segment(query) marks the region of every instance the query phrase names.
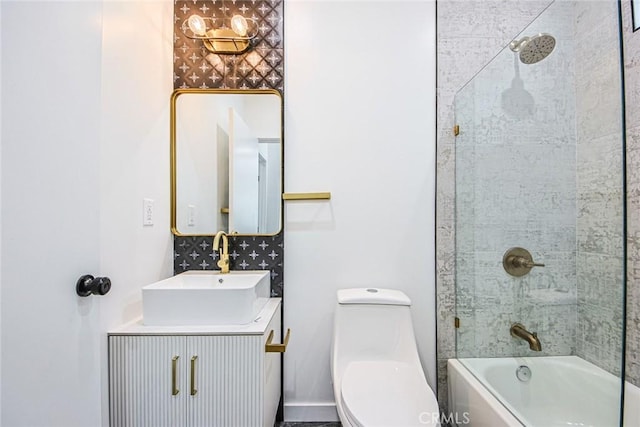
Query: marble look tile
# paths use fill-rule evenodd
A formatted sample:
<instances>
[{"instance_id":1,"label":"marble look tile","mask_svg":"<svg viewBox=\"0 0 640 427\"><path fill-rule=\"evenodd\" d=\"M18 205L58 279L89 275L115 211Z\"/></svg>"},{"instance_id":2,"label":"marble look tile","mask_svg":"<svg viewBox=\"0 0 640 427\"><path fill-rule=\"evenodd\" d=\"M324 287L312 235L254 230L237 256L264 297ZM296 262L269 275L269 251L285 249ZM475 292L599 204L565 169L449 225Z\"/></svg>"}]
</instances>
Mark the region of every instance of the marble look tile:
<instances>
[{"instance_id":1,"label":"marble look tile","mask_svg":"<svg viewBox=\"0 0 640 427\"><path fill-rule=\"evenodd\" d=\"M447 204L438 208L438 216L452 214L456 208L455 225L450 216L438 218L438 239L455 239L457 258L451 259L451 244L441 244L437 254L443 273L438 279L438 328L449 328L453 309L461 319L462 327L457 333L457 356L525 355L531 353L525 344L511 338L508 331L511 322L520 321L543 334L545 354L571 354L577 351L578 317L591 310L590 317L580 329L581 337L591 337L580 341L582 353L614 370L617 352L609 348L592 351L596 341L615 347L616 301L620 295L607 287L614 270L585 268L578 273L575 267L578 255L586 262L597 263L591 257L602 256L585 251L596 247L585 237L582 252L576 253L577 233L587 236L595 230L607 230L596 219L616 201L599 197L592 184L606 177L608 171L600 152L583 152L593 157L588 169L577 170L582 187L576 185L575 144L593 141L594 136L611 135L620 125L615 126L615 113L608 113L600 107L614 108L612 70L606 64L614 59L608 48L591 50L585 42L597 22L602 25L603 17L613 10L612 2L599 2L606 10L594 9L592 2L556 2L557 12L545 14L527 26L548 2L484 2L438 2L438 144L456 149L439 151L438 177L448 177L438 182L440 198ZM486 65L521 30L528 34L541 31L554 33L559 41L556 51L537 67L527 67L516 64L510 51L499 55L492 64ZM543 260L549 267L518 280L506 276L499 264L505 249L515 245L531 247L535 257ZM438 385L446 383L446 358L438 348ZM509 89L513 89L516 72L520 74L524 90L508 104ZM540 301L540 295L558 290L567 291L561 298ZM454 140L449 132L452 121L461 124L461 136ZM532 185L518 180L522 171L535 172ZM446 342L446 353L451 350L451 336L442 334L438 342ZM455 269L457 293L452 303L453 281L450 270ZM454 201L451 195L452 178L459 180ZM607 303L597 311L592 303L600 298ZM524 105L525 114L509 105ZM590 79L598 81L596 88L586 85ZM626 67L634 67L640 63L634 59ZM504 198L492 190L497 188L504 192ZM640 365L639 360L629 360L629 365ZM607 266L613 266L612 260L601 260ZM592 64L596 65L593 70L581 70ZM578 312L578 297L584 309ZM605 237L611 240L617 236L608 233ZM466 84L478 72L474 83ZM583 53L577 59L573 51ZM588 171L601 170L599 175ZM580 138L576 134L576 121Z\"/></svg>"},{"instance_id":2,"label":"marble look tile","mask_svg":"<svg viewBox=\"0 0 640 427\"><path fill-rule=\"evenodd\" d=\"M626 379L635 385L640 386L640 120L634 126L627 129L627 225L628 229L627 240L628 257L627 272L627 329L626 344L627 348L626 355ZM640 61L640 53L636 56L632 57ZM629 106L629 96L626 104Z\"/></svg>"},{"instance_id":3,"label":"marble look tile","mask_svg":"<svg viewBox=\"0 0 640 427\"><path fill-rule=\"evenodd\" d=\"M622 20L622 24L623 34L625 38L629 37L633 34L631 10L631 2L621 2Z\"/></svg>"},{"instance_id":4,"label":"marble look tile","mask_svg":"<svg viewBox=\"0 0 640 427\"><path fill-rule=\"evenodd\" d=\"M637 31L634 33L631 28L631 13L630 2L622 1L623 13L623 23L625 28L623 34L624 45L625 71L626 107L626 112L627 128L631 128L640 126L640 37Z\"/></svg>"},{"instance_id":5,"label":"marble look tile","mask_svg":"<svg viewBox=\"0 0 640 427\"><path fill-rule=\"evenodd\" d=\"M620 101L620 90L621 86L619 61L620 55L617 49L611 49L610 46L617 46L618 42L617 31L613 31L606 22L597 27L582 41L576 42L576 82L577 136L580 141L611 134L620 131L622 124L622 109ZM602 34L597 30L603 30Z\"/></svg>"},{"instance_id":6,"label":"marble look tile","mask_svg":"<svg viewBox=\"0 0 640 427\"><path fill-rule=\"evenodd\" d=\"M577 294L579 305L588 304L599 307L599 309L620 309L622 305L623 292L622 288L623 282L622 258L605 255L582 252L578 252L577 259Z\"/></svg>"},{"instance_id":7,"label":"marble look tile","mask_svg":"<svg viewBox=\"0 0 640 427\"><path fill-rule=\"evenodd\" d=\"M438 382L437 385L437 395L436 395L441 413L446 413L448 406L448 394L447 371L447 359L438 359L437 362Z\"/></svg>"},{"instance_id":8,"label":"marble look tile","mask_svg":"<svg viewBox=\"0 0 640 427\"><path fill-rule=\"evenodd\" d=\"M438 252L442 254L443 265L447 265L449 261L454 263L455 259L455 228L453 222L447 222L441 221L436 228L436 243ZM446 269L449 271L453 271L453 265L449 268Z\"/></svg>"},{"instance_id":9,"label":"marble look tile","mask_svg":"<svg viewBox=\"0 0 640 427\"><path fill-rule=\"evenodd\" d=\"M452 144L438 142L437 153L437 162L436 167L437 171L436 206L436 219L438 227L453 227L454 213L455 187L455 146ZM450 253L450 248L446 250L444 246L441 246L437 249L440 254L444 249L446 253ZM449 129L444 133L453 134ZM439 244L443 243L438 241Z\"/></svg>"},{"instance_id":10,"label":"marble look tile","mask_svg":"<svg viewBox=\"0 0 640 427\"><path fill-rule=\"evenodd\" d=\"M567 305L553 305L549 304L545 305L537 304L531 301L525 304L519 309L518 316L521 322L531 331L537 332L542 344L542 351L534 354L542 356L551 355L570 355L575 353L576 345L576 338L577 318L575 300L573 304ZM530 355L532 354L526 345L519 347L520 355Z\"/></svg>"},{"instance_id":11,"label":"marble look tile","mask_svg":"<svg viewBox=\"0 0 640 427\"><path fill-rule=\"evenodd\" d=\"M583 304L578 306L577 350L576 354L610 372L615 375L619 375L621 366L622 356L620 349L622 348L622 312L621 308L612 310L604 309L598 305Z\"/></svg>"},{"instance_id":12,"label":"marble look tile","mask_svg":"<svg viewBox=\"0 0 640 427\"><path fill-rule=\"evenodd\" d=\"M629 225L632 229L636 229L640 228L640 221L636 221L640 218L640 188L640 162L640 126L627 131L627 166L626 170L627 184L628 215L630 215L631 220Z\"/></svg>"},{"instance_id":13,"label":"marble look tile","mask_svg":"<svg viewBox=\"0 0 640 427\"><path fill-rule=\"evenodd\" d=\"M574 1L557 1L552 4L542 13L533 20L517 37L542 33L551 33L557 41L559 45L567 41L572 41L574 37L575 5Z\"/></svg>"},{"instance_id":14,"label":"marble look tile","mask_svg":"<svg viewBox=\"0 0 640 427\"><path fill-rule=\"evenodd\" d=\"M517 2L506 0L476 0L474 1L442 1L438 3L438 33L463 38L485 37L489 35L504 35L504 38L514 37L551 2L547 0L539 1Z\"/></svg>"},{"instance_id":15,"label":"marble look tile","mask_svg":"<svg viewBox=\"0 0 640 427\"><path fill-rule=\"evenodd\" d=\"M505 219L503 223L497 218L492 220L475 222L475 227L471 236L473 245L471 250L483 252L497 252L496 259L502 260L502 254L509 248L515 246L526 247L538 260L552 252L573 252L575 248L575 240L576 236L575 225L557 225L553 219L545 221L534 218L525 218L521 220ZM513 208L505 212L514 212Z\"/></svg>"},{"instance_id":16,"label":"marble look tile","mask_svg":"<svg viewBox=\"0 0 640 427\"><path fill-rule=\"evenodd\" d=\"M620 190L623 177L622 172L623 161L622 150L623 145L621 129L618 129L614 132L599 138L593 137L579 140L577 147L577 181L578 191L585 189L592 191L595 190L606 190L611 191Z\"/></svg>"},{"instance_id":17,"label":"marble look tile","mask_svg":"<svg viewBox=\"0 0 640 427\"><path fill-rule=\"evenodd\" d=\"M588 33L601 24L605 19L609 21L612 19L617 32L618 7L615 1L575 1L573 3L575 10L575 24L574 29L576 38L579 38Z\"/></svg>"},{"instance_id":18,"label":"marble look tile","mask_svg":"<svg viewBox=\"0 0 640 427\"><path fill-rule=\"evenodd\" d=\"M626 355L626 377L628 381L640 386L640 335L638 331L640 331L640 259L636 258L629 259L628 270L627 295L627 331L626 344L627 348ZM640 235L635 235L630 239L632 244L636 245L640 244Z\"/></svg>"},{"instance_id":19,"label":"marble look tile","mask_svg":"<svg viewBox=\"0 0 640 427\"><path fill-rule=\"evenodd\" d=\"M505 47L508 42L502 37L462 38L453 38L448 35L442 35L438 41L438 86L444 86L451 87L458 91L467 83L498 53Z\"/></svg>"},{"instance_id":20,"label":"marble look tile","mask_svg":"<svg viewBox=\"0 0 640 427\"><path fill-rule=\"evenodd\" d=\"M579 251L612 256L622 256L624 241L622 222L622 218L614 219L608 218L604 216L598 217L591 216L587 217L580 217L577 222L578 226L577 241ZM616 200L617 204L621 204L621 195ZM605 204L615 205L616 203L609 201ZM607 211L599 211L604 215Z\"/></svg>"},{"instance_id":21,"label":"marble look tile","mask_svg":"<svg viewBox=\"0 0 640 427\"><path fill-rule=\"evenodd\" d=\"M437 345L438 353L441 358L455 357L455 330L454 326L455 310L455 301L454 278L453 274L438 275L436 302L437 330Z\"/></svg>"}]
</instances>

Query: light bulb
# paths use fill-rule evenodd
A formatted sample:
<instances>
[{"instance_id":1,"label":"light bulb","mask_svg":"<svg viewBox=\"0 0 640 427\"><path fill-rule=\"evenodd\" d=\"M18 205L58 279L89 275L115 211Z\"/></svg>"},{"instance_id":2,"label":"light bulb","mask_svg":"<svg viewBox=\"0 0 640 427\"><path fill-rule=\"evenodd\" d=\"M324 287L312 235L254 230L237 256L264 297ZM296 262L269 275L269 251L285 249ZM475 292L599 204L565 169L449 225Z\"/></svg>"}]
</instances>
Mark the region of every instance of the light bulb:
<instances>
[{"instance_id":1,"label":"light bulb","mask_svg":"<svg viewBox=\"0 0 640 427\"><path fill-rule=\"evenodd\" d=\"M247 35L248 25L247 20L243 16L239 15L234 15L231 20L231 26L233 31L238 35L243 37Z\"/></svg>"},{"instance_id":2,"label":"light bulb","mask_svg":"<svg viewBox=\"0 0 640 427\"><path fill-rule=\"evenodd\" d=\"M198 15L194 14L188 18L188 25L190 29L193 33L197 35L202 36L206 35L206 24L203 18Z\"/></svg>"}]
</instances>

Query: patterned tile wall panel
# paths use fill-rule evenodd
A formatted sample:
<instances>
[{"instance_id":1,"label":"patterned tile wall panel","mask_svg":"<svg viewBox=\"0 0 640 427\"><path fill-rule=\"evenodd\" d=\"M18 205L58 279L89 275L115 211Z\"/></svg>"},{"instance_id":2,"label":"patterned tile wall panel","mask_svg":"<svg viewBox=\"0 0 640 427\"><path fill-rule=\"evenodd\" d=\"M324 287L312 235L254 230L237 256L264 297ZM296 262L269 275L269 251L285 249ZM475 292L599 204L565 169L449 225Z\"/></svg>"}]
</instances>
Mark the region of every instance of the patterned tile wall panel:
<instances>
[{"instance_id":1,"label":"patterned tile wall panel","mask_svg":"<svg viewBox=\"0 0 640 427\"><path fill-rule=\"evenodd\" d=\"M283 0L176 0L174 8L174 88L183 88L277 89L282 92L284 88L283 16ZM205 49L200 41L186 37L182 29L184 22L193 14L211 18L216 24L228 27L230 17L237 13L255 20L258 27L258 35L252 41L252 47L246 52L240 55L222 55L214 54Z\"/></svg>"},{"instance_id":2,"label":"patterned tile wall panel","mask_svg":"<svg viewBox=\"0 0 640 427\"><path fill-rule=\"evenodd\" d=\"M282 296L283 286L283 233L273 236L229 236L230 270L271 270L271 290L272 296ZM189 270L217 270L218 252L213 250L212 245L213 236L199 236L191 237L175 236L174 241L174 270L176 274Z\"/></svg>"},{"instance_id":3,"label":"patterned tile wall panel","mask_svg":"<svg viewBox=\"0 0 640 427\"><path fill-rule=\"evenodd\" d=\"M284 94L283 0L176 0L174 6L174 88L259 89L275 89ZM211 53L204 48L200 41L187 38L181 28L184 22L192 14L212 18L216 23L229 26L229 18L235 14L240 14L257 22L258 34L252 41L252 48L240 55L220 55ZM283 296L283 231L275 236L260 236L230 237L231 270L271 269L271 291L273 296ZM217 270L217 254L212 249L212 236L185 237L175 236L174 241L174 270L176 274L188 270Z\"/></svg>"},{"instance_id":4,"label":"patterned tile wall panel","mask_svg":"<svg viewBox=\"0 0 640 427\"><path fill-rule=\"evenodd\" d=\"M626 379L640 388L640 31L633 32L632 27L630 1L622 1L623 15L623 29L625 82L626 96L627 161L627 259L628 263L627 272L627 326Z\"/></svg>"}]
</instances>

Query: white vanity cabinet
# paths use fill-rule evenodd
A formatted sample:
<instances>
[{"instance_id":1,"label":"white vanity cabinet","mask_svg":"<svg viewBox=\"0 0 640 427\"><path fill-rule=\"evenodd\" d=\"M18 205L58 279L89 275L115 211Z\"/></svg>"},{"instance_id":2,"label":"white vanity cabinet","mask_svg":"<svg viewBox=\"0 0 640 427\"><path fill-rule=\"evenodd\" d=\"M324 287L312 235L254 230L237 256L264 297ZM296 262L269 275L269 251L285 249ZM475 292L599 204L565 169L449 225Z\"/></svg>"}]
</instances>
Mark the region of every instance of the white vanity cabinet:
<instances>
[{"instance_id":1,"label":"white vanity cabinet","mask_svg":"<svg viewBox=\"0 0 640 427\"><path fill-rule=\"evenodd\" d=\"M280 299L273 297L251 325L228 325L217 327L148 327L137 323L109 333L109 357L110 425L114 427L207 426L234 427L273 426L280 397L281 383L281 353L265 351L269 334L273 330L273 343L280 343L281 317Z\"/></svg>"}]
</instances>

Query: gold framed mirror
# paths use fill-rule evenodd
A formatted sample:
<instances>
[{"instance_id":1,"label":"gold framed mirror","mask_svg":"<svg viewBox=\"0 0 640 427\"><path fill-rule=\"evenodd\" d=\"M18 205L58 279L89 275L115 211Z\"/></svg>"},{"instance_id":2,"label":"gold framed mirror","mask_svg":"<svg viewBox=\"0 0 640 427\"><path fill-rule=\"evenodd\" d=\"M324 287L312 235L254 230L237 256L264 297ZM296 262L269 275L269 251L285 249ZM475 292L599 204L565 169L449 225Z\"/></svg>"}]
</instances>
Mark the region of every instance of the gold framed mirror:
<instances>
[{"instance_id":1,"label":"gold framed mirror","mask_svg":"<svg viewBox=\"0 0 640 427\"><path fill-rule=\"evenodd\" d=\"M279 91L273 90L179 89L174 91L171 100L170 138L171 152L171 229L173 234L182 236L197 235L212 235L221 230L233 235L274 235L280 232L282 223L283 157L283 102Z\"/></svg>"}]
</instances>

